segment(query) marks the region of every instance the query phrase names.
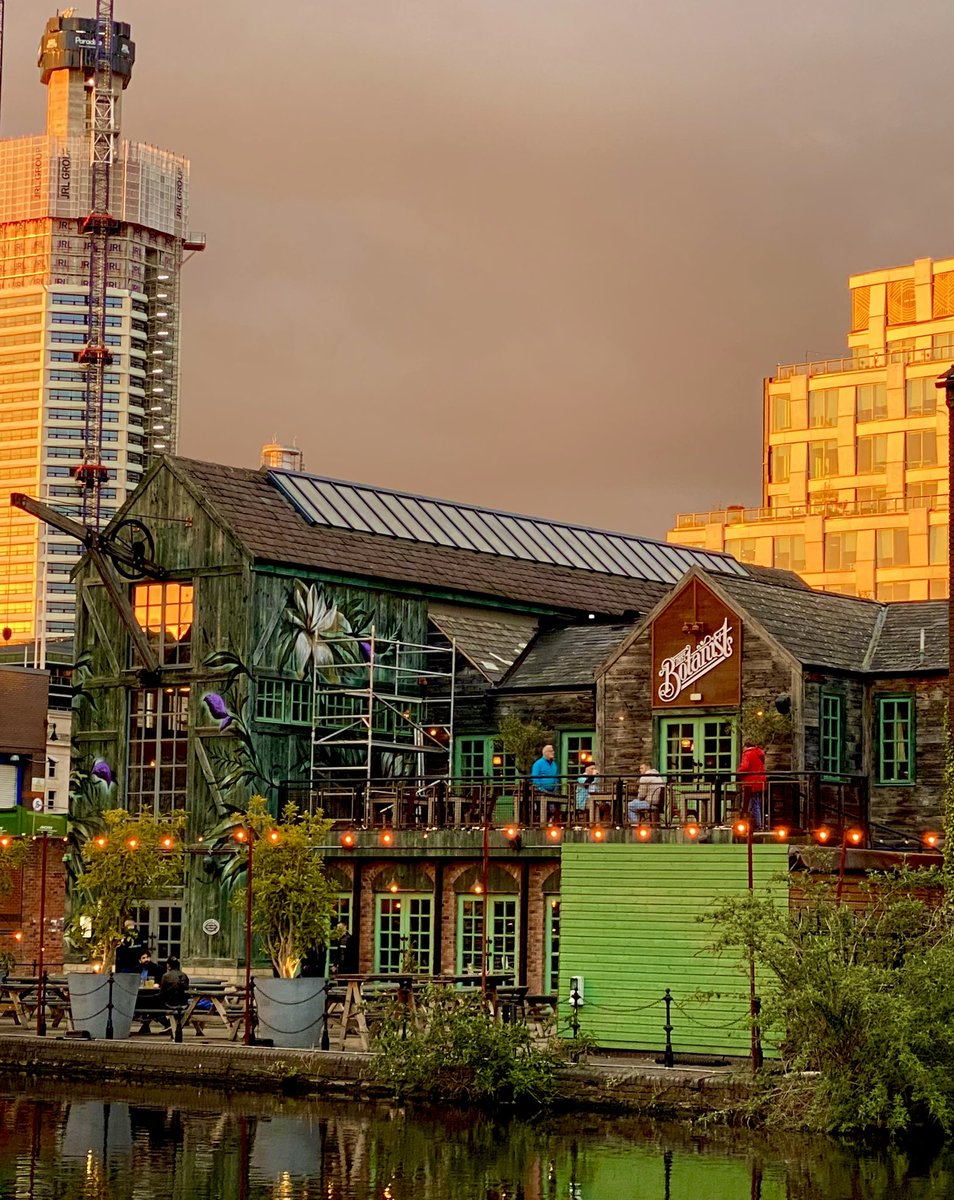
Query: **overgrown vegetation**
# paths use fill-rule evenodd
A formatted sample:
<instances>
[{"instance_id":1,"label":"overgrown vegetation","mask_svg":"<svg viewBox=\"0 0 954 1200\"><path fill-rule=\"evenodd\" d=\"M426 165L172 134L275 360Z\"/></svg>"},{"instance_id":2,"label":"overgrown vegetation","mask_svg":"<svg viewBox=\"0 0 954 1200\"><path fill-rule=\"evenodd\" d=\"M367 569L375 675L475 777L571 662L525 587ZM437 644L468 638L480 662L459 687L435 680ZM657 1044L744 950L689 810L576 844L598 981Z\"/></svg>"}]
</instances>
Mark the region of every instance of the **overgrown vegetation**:
<instances>
[{"instance_id":1,"label":"overgrown vegetation","mask_svg":"<svg viewBox=\"0 0 954 1200\"><path fill-rule=\"evenodd\" d=\"M69 933L75 945L87 944L92 956L101 960L103 972L112 968L116 949L123 939L125 922L131 918L134 909L146 900L161 897L182 883L183 859L181 850L184 818L179 816L161 820L146 812L133 815L123 809L110 809L103 813L102 833L86 841L80 848L82 870L74 885Z\"/></svg>"},{"instance_id":2,"label":"overgrown vegetation","mask_svg":"<svg viewBox=\"0 0 954 1200\"><path fill-rule=\"evenodd\" d=\"M240 828L253 830L252 865L252 929L260 938L279 976L293 979L298 973L303 957L311 951L327 945L331 936L330 922L336 901L336 891L326 873L320 848L326 841L331 825L321 814L301 814L293 803L285 805L280 822L270 815L265 797L254 796L249 803ZM233 908L245 913L247 891L243 886L232 897Z\"/></svg>"},{"instance_id":3,"label":"overgrown vegetation","mask_svg":"<svg viewBox=\"0 0 954 1200\"><path fill-rule=\"evenodd\" d=\"M514 757L519 774L528 774L534 762L539 756L543 746L552 740L552 734L537 721L524 722L514 715L502 717L499 728L499 740L504 753Z\"/></svg>"},{"instance_id":4,"label":"overgrown vegetation","mask_svg":"<svg viewBox=\"0 0 954 1200\"><path fill-rule=\"evenodd\" d=\"M544 1106L552 1099L556 1069L563 1057L554 1043L536 1047L525 1023L500 1023L487 1011L480 996L464 995L447 986L431 985L422 991L413 1010L406 1009L399 1003L392 1006L374 1030L372 1070L377 1080L391 1089L396 1098L414 1097L454 1102L513 1104Z\"/></svg>"},{"instance_id":5,"label":"overgrown vegetation","mask_svg":"<svg viewBox=\"0 0 954 1200\"><path fill-rule=\"evenodd\" d=\"M895 1136L917 1128L933 1127L946 1135L954 1130L954 929L941 899L942 871L906 871L871 876L863 888L863 903L839 903L836 884L793 876L789 884L800 892L791 911L756 893L724 899L714 914L718 947L754 953L760 976L763 1039L777 1046L784 1074L766 1073L763 1116L771 1123L852 1135L877 1133Z\"/></svg>"}]
</instances>

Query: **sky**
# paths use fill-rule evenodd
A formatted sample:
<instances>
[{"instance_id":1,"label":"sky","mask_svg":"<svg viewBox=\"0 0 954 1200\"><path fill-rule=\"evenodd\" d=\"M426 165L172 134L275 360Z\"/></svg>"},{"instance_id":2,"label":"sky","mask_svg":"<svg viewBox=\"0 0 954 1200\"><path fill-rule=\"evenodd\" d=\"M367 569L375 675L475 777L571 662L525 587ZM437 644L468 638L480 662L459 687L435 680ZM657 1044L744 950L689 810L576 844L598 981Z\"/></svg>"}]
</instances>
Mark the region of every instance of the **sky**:
<instances>
[{"instance_id":1,"label":"sky","mask_svg":"<svg viewBox=\"0 0 954 1200\"><path fill-rule=\"evenodd\" d=\"M192 160L192 228L206 233L209 248L184 267L180 454L255 467L264 441L294 441L315 473L660 537L678 512L760 501L762 379L782 363L842 353L848 322L848 274L954 252L951 51L954 9L949 0L800 0L340 0L116 0L115 18L131 22L138 60L124 104L124 136L180 152ZM2 135L41 132L45 110L34 53L53 3L7 0Z\"/></svg>"}]
</instances>

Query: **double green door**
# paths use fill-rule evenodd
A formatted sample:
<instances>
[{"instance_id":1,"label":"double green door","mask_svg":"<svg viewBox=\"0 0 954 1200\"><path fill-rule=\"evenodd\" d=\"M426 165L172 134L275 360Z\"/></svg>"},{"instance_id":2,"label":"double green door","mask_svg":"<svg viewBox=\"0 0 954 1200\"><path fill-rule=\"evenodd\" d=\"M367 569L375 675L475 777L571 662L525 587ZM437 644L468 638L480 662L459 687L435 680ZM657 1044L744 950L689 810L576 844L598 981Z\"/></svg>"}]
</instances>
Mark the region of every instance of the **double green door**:
<instances>
[{"instance_id":1,"label":"double green door","mask_svg":"<svg viewBox=\"0 0 954 1200\"><path fill-rule=\"evenodd\" d=\"M701 817L698 805L693 806L689 797L710 791L717 775L728 776L735 770L738 761L737 720L730 715L703 716L688 715L661 718L659 750L660 770L668 779L674 809L693 809Z\"/></svg>"}]
</instances>

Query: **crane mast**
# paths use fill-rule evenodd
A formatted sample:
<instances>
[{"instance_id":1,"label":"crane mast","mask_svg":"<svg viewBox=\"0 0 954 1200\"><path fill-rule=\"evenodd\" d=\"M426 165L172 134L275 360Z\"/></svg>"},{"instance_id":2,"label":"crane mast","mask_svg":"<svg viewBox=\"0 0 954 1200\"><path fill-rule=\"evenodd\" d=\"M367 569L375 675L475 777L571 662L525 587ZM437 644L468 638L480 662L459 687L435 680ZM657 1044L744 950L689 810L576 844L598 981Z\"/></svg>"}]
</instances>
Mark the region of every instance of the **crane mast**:
<instances>
[{"instance_id":1,"label":"crane mast","mask_svg":"<svg viewBox=\"0 0 954 1200\"><path fill-rule=\"evenodd\" d=\"M107 263L108 239L120 226L110 213L111 168L115 159L117 136L112 66L114 33L113 20L114 0L97 0L95 47L90 113L91 195L90 211L82 226L89 243L88 307L87 342L75 357L85 369L85 407L84 440L81 463L72 472L83 488L82 518L98 529L100 522L100 497L102 485L108 478L108 471L101 461L105 373L113 359L106 342Z\"/></svg>"}]
</instances>

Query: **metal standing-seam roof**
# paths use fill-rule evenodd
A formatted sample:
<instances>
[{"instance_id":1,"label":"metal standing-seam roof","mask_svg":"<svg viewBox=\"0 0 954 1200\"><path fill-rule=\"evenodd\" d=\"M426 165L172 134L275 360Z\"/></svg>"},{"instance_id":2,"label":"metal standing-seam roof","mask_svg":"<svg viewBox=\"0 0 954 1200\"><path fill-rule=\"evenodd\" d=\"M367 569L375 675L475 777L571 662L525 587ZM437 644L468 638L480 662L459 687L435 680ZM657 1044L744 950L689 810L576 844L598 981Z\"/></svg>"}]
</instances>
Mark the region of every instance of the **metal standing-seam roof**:
<instances>
[{"instance_id":1,"label":"metal standing-seam roof","mask_svg":"<svg viewBox=\"0 0 954 1200\"><path fill-rule=\"evenodd\" d=\"M267 476L306 520L313 524L539 563L662 583L676 583L693 564L719 575L746 576L746 568L729 555L556 521L504 512L295 472L271 470Z\"/></svg>"}]
</instances>

